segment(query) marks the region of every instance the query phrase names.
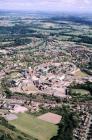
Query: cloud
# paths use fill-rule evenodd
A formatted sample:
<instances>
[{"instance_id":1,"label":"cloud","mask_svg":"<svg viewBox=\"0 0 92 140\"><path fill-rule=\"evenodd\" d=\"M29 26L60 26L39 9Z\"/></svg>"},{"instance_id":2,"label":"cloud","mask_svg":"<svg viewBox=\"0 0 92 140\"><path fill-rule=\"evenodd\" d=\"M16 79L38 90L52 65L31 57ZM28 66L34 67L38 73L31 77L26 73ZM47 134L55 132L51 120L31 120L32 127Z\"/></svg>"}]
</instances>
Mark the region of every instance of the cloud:
<instances>
[{"instance_id":1,"label":"cloud","mask_svg":"<svg viewBox=\"0 0 92 140\"><path fill-rule=\"evenodd\" d=\"M92 7L92 0L0 0L0 9L4 9L17 10L37 10L35 11L39 10L42 11L40 10L45 11L80 11L78 10L85 11L91 11Z\"/></svg>"}]
</instances>

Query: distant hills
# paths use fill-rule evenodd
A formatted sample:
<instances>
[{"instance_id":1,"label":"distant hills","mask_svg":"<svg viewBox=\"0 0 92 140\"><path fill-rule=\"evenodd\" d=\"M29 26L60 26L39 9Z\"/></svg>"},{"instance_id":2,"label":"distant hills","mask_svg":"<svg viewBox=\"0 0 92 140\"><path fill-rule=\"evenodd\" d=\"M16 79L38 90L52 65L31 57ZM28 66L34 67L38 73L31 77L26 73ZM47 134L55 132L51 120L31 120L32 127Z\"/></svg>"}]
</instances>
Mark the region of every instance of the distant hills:
<instances>
[{"instance_id":1,"label":"distant hills","mask_svg":"<svg viewBox=\"0 0 92 140\"><path fill-rule=\"evenodd\" d=\"M11 16L15 16L13 17L20 16L18 17L23 16L30 16L32 18L41 19L45 19L45 18L51 21L61 21L61 20L65 21L69 21L82 24L92 25L92 14L86 13L79 13L81 14L75 13L65 13L51 12L52 13L48 12L39 12L41 11L36 12L24 11L0 11L0 16L6 16L4 17Z\"/></svg>"}]
</instances>

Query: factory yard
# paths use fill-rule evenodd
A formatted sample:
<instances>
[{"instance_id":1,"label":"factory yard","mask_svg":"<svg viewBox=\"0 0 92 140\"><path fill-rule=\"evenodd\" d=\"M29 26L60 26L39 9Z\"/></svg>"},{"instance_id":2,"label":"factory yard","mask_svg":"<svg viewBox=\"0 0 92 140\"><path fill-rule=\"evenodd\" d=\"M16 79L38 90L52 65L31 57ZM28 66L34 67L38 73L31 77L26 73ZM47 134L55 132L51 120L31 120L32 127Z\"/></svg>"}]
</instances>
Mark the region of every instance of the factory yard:
<instances>
[{"instance_id":1,"label":"factory yard","mask_svg":"<svg viewBox=\"0 0 92 140\"><path fill-rule=\"evenodd\" d=\"M18 86L14 87L12 87L9 89L13 92L16 92L30 94L31 93L35 94L39 92L39 90L35 87L33 83L30 79L28 80L26 79L22 80L22 81L21 83L19 78L19 82L20 82Z\"/></svg>"},{"instance_id":2,"label":"factory yard","mask_svg":"<svg viewBox=\"0 0 92 140\"><path fill-rule=\"evenodd\" d=\"M27 69L21 70L21 72L17 72L16 77L15 79L13 73L9 76L8 83L10 86L10 92L11 90L14 94L16 92L26 94L35 94L35 95L39 93L40 94L44 94L52 96L52 95L58 97L65 99L63 98L69 98L71 97L67 95L67 88L70 84L74 82L78 83L82 83L92 78L90 77L89 79L89 75L88 75L84 72L83 72L72 63L66 62L62 63L58 63L48 62L49 63L44 63L33 68L31 66Z\"/></svg>"},{"instance_id":3,"label":"factory yard","mask_svg":"<svg viewBox=\"0 0 92 140\"><path fill-rule=\"evenodd\" d=\"M68 62L64 63L56 63L48 62L50 63L45 63L38 66L37 66L33 69L30 67L22 72L21 71L21 76L19 78L13 79L14 75L13 78L11 75L10 79L11 78L9 82L10 84L10 89L13 93L16 92L30 94L30 93L37 94L37 93L44 94L42 93L52 95L59 97L66 98L66 89L68 85L70 85L74 79L74 76L73 76L77 69L75 65L71 63ZM19 73L18 75L20 75ZM71 80L70 78L71 76Z\"/></svg>"}]
</instances>

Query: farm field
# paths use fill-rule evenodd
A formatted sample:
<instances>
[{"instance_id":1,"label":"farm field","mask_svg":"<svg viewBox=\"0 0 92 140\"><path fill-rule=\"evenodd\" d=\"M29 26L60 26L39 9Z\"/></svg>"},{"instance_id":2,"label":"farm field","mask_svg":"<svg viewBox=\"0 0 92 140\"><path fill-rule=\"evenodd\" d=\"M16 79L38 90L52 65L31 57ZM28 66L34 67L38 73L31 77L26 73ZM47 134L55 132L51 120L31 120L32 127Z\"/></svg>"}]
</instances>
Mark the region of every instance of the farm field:
<instances>
[{"instance_id":1,"label":"farm field","mask_svg":"<svg viewBox=\"0 0 92 140\"><path fill-rule=\"evenodd\" d=\"M33 116L26 114L19 114L18 119L11 121L10 120L10 124L14 125L14 127L15 125L17 129L25 133L26 133L26 134L38 139L39 140L48 140L52 137L57 134L57 128L58 130L57 126L47 122L45 122L36 118Z\"/></svg>"}]
</instances>

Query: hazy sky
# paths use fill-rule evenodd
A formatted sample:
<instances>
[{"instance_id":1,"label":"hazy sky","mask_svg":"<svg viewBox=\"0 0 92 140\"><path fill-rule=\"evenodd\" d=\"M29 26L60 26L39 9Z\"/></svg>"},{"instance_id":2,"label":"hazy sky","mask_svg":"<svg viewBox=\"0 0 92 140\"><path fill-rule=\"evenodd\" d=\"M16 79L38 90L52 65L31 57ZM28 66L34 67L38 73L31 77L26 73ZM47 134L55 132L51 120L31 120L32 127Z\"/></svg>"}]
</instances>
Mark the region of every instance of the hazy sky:
<instances>
[{"instance_id":1,"label":"hazy sky","mask_svg":"<svg viewBox=\"0 0 92 140\"><path fill-rule=\"evenodd\" d=\"M71 11L90 12L92 11L92 0L0 0L0 9L11 10L27 10L34 11L32 10L37 11Z\"/></svg>"}]
</instances>

